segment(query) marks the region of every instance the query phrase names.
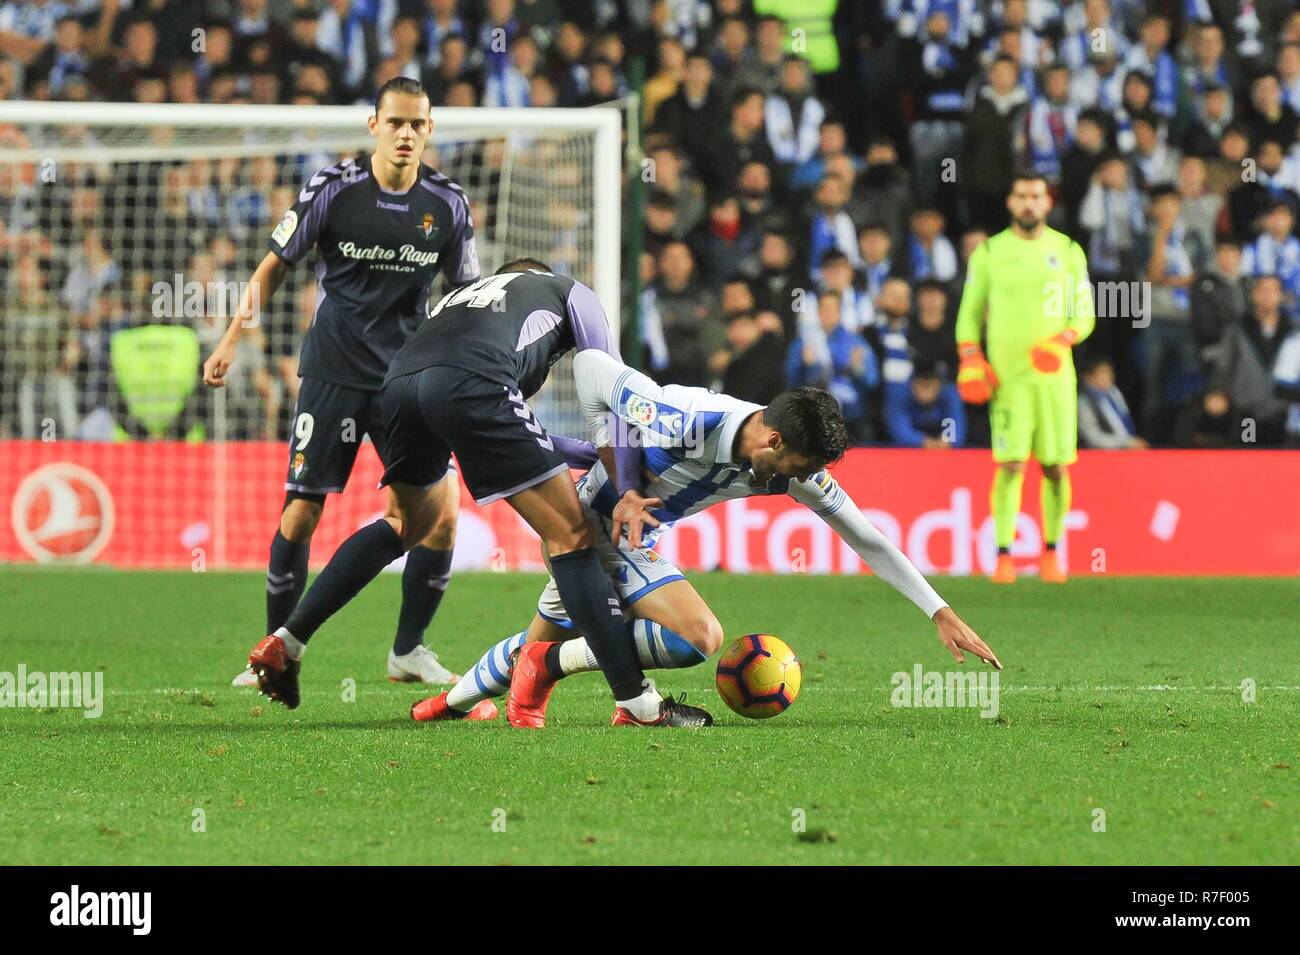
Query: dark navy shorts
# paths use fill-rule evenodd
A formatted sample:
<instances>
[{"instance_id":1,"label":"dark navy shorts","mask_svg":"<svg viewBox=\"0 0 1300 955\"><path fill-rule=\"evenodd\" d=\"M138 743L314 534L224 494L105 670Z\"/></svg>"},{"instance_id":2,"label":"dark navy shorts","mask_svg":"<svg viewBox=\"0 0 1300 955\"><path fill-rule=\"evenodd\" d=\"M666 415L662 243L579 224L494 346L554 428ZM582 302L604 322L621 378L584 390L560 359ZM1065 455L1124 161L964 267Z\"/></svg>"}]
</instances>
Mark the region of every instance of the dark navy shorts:
<instances>
[{"instance_id":1,"label":"dark navy shorts","mask_svg":"<svg viewBox=\"0 0 1300 955\"><path fill-rule=\"evenodd\" d=\"M476 502L481 505L505 498L569 470L566 461L517 389L462 369L435 366L387 381L381 393L386 433L384 484L395 482L422 486L437 482L445 474L451 454L455 454L459 470Z\"/></svg>"}]
</instances>

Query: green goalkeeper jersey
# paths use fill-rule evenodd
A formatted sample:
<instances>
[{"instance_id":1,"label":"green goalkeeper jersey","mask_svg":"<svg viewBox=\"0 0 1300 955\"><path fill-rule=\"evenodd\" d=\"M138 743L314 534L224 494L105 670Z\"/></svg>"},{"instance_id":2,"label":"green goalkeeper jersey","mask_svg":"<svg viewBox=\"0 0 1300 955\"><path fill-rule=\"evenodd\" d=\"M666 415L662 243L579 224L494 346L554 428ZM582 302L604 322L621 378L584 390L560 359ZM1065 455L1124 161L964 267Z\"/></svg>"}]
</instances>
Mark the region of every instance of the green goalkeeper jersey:
<instances>
[{"instance_id":1,"label":"green goalkeeper jersey","mask_svg":"<svg viewBox=\"0 0 1300 955\"><path fill-rule=\"evenodd\" d=\"M1031 365L1030 350L1034 344L1072 328L1081 341L1093 331L1095 320L1093 297L1088 280L1086 256L1078 244L1062 233L1046 227L1038 239L1023 239L1009 228L983 241L971 255L956 324L957 342L980 342L983 326L987 323L987 355L1001 383L1044 377ZM1074 378L1073 363L1067 360L1056 374Z\"/></svg>"}]
</instances>

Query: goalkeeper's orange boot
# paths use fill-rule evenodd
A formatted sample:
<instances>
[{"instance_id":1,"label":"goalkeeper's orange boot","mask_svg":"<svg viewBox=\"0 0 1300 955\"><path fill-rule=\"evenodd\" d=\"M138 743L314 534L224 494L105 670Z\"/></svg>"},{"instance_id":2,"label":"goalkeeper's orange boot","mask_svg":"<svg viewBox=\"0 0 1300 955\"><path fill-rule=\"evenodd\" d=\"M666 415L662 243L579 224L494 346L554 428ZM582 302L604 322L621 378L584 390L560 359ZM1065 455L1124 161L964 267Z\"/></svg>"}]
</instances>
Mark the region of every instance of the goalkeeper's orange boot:
<instances>
[{"instance_id":1,"label":"goalkeeper's orange boot","mask_svg":"<svg viewBox=\"0 0 1300 955\"><path fill-rule=\"evenodd\" d=\"M486 721L496 719L499 709L491 699L480 700L468 713L453 709L447 703L448 690L435 696L417 701L411 708L411 716L414 721L421 722L462 719L472 721Z\"/></svg>"},{"instance_id":2,"label":"goalkeeper's orange boot","mask_svg":"<svg viewBox=\"0 0 1300 955\"><path fill-rule=\"evenodd\" d=\"M999 554L994 572L991 576L991 582L998 584L1012 584L1016 582L1016 571L1013 559L1010 554Z\"/></svg>"},{"instance_id":3,"label":"goalkeeper's orange boot","mask_svg":"<svg viewBox=\"0 0 1300 955\"><path fill-rule=\"evenodd\" d=\"M1044 551L1040 558L1040 579L1049 583L1064 583L1068 580L1066 573L1061 569L1055 548Z\"/></svg>"},{"instance_id":4,"label":"goalkeeper's orange boot","mask_svg":"<svg viewBox=\"0 0 1300 955\"><path fill-rule=\"evenodd\" d=\"M545 662L547 652L553 644L549 642L529 642L522 645L518 651L511 679L511 687L506 709L509 725L516 728L540 729L545 727L547 705L556 680L548 671Z\"/></svg>"}]
</instances>

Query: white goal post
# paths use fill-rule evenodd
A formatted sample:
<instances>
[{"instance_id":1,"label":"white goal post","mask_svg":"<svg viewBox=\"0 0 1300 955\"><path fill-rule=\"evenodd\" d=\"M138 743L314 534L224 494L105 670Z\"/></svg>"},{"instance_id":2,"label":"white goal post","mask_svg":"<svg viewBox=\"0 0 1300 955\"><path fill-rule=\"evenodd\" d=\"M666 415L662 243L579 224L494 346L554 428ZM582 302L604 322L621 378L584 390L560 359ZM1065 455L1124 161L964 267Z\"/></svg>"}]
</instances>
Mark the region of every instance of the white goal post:
<instances>
[{"instance_id":1,"label":"white goal post","mask_svg":"<svg viewBox=\"0 0 1300 955\"><path fill-rule=\"evenodd\" d=\"M0 101L0 481L24 507L4 517L25 528L21 552L7 552L0 532L0 558L64 563L103 560L125 566L262 566L288 471L295 467L287 442L294 428L298 353L315 309L314 277L306 262L292 270L242 342L225 389L212 390L198 384L198 366L234 313L239 290L267 249L267 239L310 175L344 157L372 151L368 106L187 105ZM624 103L583 109L435 108L427 161L462 185L471 204L481 267L486 275L510 258L531 254L595 288L617 339L621 326L621 227ZM383 501L374 489L377 458L366 450L347 488L327 509L320 558ZM583 434L571 373L564 361L531 404L555 434ZM472 566L498 565L497 549L524 554L503 523Z\"/></svg>"},{"instance_id":2,"label":"white goal post","mask_svg":"<svg viewBox=\"0 0 1300 955\"><path fill-rule=\"evenodd\" d=\"M593 187L592 236L594 249L604 251L594 257L592 286L608 312L615 335L619 333L621 221L623 161L622 154L623 111L615 104L588 108L433 108L433 144L462 135L477 137L543 134L557 130L590 133L594 139L591 158ZM11 124L20 130L32 126L131 128L222 129L242 131L307 127L350 134L364 147L367 117L374 111L368 106L290 106L264 105L89 103L23 101L0 101L0 127ZM92 162L96 159L77 148L6 148L1 156L5 163ZM151 146L112 145L112 155L126 160L159 158L159 151ZM178 158L191 154L215 157L222 152L202 144L174 147ZM247 145L236 155L250 155Z\"/></svg>"}]
</instances>

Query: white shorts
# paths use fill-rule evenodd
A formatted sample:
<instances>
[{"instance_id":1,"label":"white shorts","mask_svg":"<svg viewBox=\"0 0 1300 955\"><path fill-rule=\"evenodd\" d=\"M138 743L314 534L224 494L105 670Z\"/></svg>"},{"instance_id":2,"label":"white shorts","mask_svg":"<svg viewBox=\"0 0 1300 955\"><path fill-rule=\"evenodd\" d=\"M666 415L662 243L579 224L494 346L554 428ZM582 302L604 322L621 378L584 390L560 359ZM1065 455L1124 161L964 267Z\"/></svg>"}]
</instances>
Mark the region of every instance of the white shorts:
<instances>
[{"instance_id":1,"label":"white shorts","mask_svg":"<svg viewBox=\"0 0 1300 955\"><path fill-rule=\"evenodd\" d=\"M584 478L579 484L579 497L583 504L585 514L596 536L596 550L624 607L629 607L649 593L668 583L686 578L676 566L650 548L632 549L623 535L616 548L610 539L612 527L608 519L591 508ZM572 624L561 600L553 576L548 581L538 601L538 612L543 618L564 628L571 628Z\"/></svg>"}]
</instances>

